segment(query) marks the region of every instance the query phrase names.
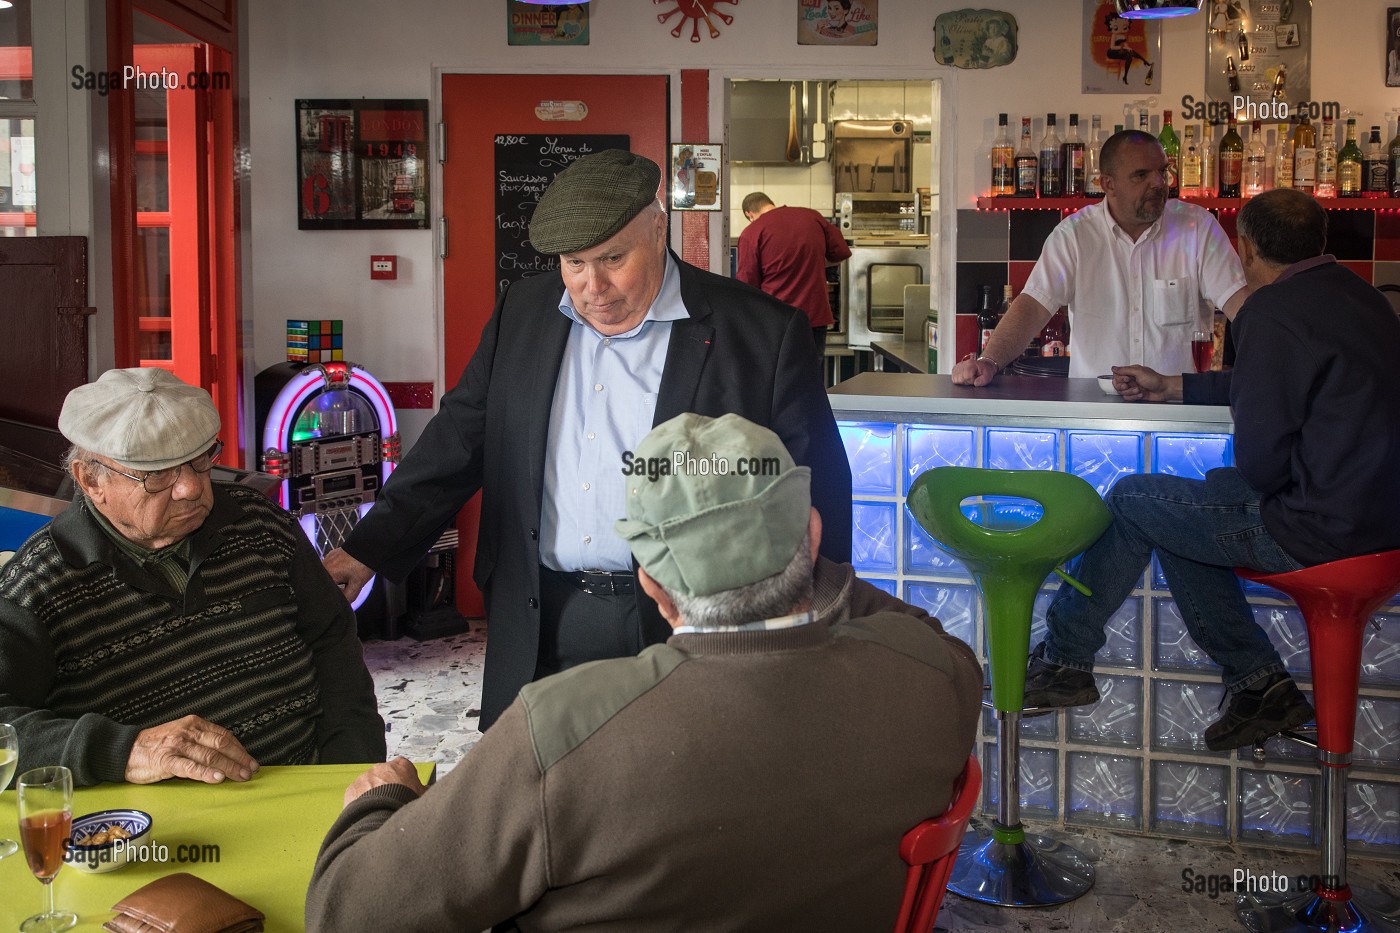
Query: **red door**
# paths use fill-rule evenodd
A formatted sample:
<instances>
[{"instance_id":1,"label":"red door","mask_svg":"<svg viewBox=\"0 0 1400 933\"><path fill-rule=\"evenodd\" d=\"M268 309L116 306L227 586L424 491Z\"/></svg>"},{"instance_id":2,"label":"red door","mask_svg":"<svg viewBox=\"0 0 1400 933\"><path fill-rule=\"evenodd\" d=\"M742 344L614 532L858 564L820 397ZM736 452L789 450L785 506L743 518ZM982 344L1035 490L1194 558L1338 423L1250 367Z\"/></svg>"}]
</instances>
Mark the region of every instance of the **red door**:
<instances>
[{"instance_id":1,"label":"red door","mask_svg":"<svg viewBox=\"0 0 1400 933\"><path fill-rule=\"evenodd\" d=\"M446 126L446 162L442 167L448 253L444 261L444 353L446 385L452 388L478 344L480 334L494 308L496 281L494 186L494 137L499 134L625 134L630 137L630 149L666 166L669 86L665 75L492 75L458 74L443 76L443 116ZM480 617L484 612L481 598L470 577L475 553L479 504L474 498L458 515L459 542L457 576L458 609L466 615ZM579 121L540 120L535 111L544 101L582 101L587 115Z\"/></svg>"}]
</instances>

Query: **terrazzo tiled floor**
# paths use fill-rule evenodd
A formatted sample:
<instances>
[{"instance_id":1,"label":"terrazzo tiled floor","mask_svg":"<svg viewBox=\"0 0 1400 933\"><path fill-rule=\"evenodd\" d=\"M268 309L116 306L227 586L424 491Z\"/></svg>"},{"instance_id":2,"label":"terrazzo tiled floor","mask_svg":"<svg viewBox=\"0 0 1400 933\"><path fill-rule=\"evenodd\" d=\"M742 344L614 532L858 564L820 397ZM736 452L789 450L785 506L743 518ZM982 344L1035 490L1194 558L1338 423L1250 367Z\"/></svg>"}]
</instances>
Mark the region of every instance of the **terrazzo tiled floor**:
<instances>
[{"instance_id":1,"label":"terrazzo tiled floor","mask_svg":"<svg viewBox=\"0 0 1400 933\"><path fill-rule=\"evenodd\" d=\"M1316 872L1315 855L1115 834L1090 830L1062 836L1094 862L1098 879L1088 895L1056 908L1008 909L974 903L951 895L945 899L937 928L954 933L965 931L1076 931L1144 933L1234 933L1244 928L1235 920L1232 897L1183 890L1183 873L1189 870L1193 877L1228 875L1240 868L1259 875L1276 871L1292 877ZM388 754L438 762L440 776L450 770L481 736L477 730L486 629L475 621L469 634L420 643L409 639L366 642L365 653L388 729ZM1352 884L1384 889L1400 898L1400 864L1351 857L1348 864Z\"/></svg>"}]
</instances>

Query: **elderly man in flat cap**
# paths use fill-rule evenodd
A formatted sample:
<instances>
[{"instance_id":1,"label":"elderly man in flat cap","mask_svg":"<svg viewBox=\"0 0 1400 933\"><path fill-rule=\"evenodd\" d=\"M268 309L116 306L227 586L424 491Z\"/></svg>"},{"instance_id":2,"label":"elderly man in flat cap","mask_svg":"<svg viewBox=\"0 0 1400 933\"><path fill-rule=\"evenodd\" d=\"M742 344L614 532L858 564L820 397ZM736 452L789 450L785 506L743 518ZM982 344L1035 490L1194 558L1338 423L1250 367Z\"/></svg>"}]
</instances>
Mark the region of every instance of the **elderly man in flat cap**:
<instances>
[{"instance_id":1,"label":"elderly man in flat cap","mask_svg":"<svg viewBox=\"0 0 1400 933\"><path fill-rule=\"evenodd\" d=\"M326 556L325 565L351 598L375 571L400 579L414 567L464 503L480 488L482 499L474 578L484 593L489 631L480 725L488 728L527 682L585 661L631 655L668 635L654 604L636 587L631 556L610 529L623 506L616 478L623 452L634 448L652 426L687 411L714 416L734 412L777 431L795 460L812 468L814 502L827 527L822 551L837 562L849 560L851 512L849 467L816 366L810 326L803 314L741 283L706 272L679 260L666 246L667 217L656 198L662 172L652 160L616 149L578 159L557 176L538 204L529 227L531 244L541 253L559 256L560 269L517 282L502 296L460 381L345 544Z\"/></svg>"},{"instance_id":2,"label":"elderly man in flat cap","mask_svg":"<svg viewBox=\"0 0 1400 933\"><path fill-rule=\"evenodd\" d=\"M615 526L639 559L638 582L653 596L674 634L636 657L590 663L529 685L449 777L426 792L405 758L375 766L346 790L346 806L323 844L308 893L307 926L313 932L479 930L514 917L521 929L878 930L893 927L906 874L897 843L907 829L944 809L973 743L981 702L981 672L969 648L924 615L882 593L884 611L841 621L856 602L824 602L812 579L823 524L810 499L811 470L796 465L776 434L734 415L715 419L685 414L652 430L635 451L636 460L658 468L614 481L624 492L626 517Z\"/></svg>"},{"instance_id":3,"label":"elderly man in flat cap","mask_svg":"<svg viewBox=\"0 0 1400 933\"><path fill-rule=\"evenodd\" d=\"M385 733L349 609L291 515L251 489L211 481L220 421L209 394L160 369L113 370L68 394L58 428L73 445L67 463L81 493L67 510L33 535L0 572L0 718L17 726L20 770L55 764L69 766L78 785L105 781L143 783L178 777L210 782L248 780L260 765L384 761Z\"/></svg>"}]
</instances>

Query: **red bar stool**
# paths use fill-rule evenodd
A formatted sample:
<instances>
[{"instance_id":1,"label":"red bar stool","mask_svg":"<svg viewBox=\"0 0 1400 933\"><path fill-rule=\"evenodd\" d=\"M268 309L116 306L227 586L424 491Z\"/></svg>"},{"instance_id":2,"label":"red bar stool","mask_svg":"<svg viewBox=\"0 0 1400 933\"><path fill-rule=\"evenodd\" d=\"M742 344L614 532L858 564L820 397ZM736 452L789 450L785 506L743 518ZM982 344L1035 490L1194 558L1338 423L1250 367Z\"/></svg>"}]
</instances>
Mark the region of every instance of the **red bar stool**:
<instances>
[{"instance_id":1,"label":"red bar stool","mask_svg":"<svg viewBox=\"0 0 1400 933\"><path fill-rule=\"evenodd\" d=\"M1346 789L1353 753L1363 628L1378 607L1400 589L1400 549L1336 561L1286 573L1266 574L1238 567L1236 572L1246 579L1273 587L1290 596L1302 611L1308 631L1317 726L1316 746L1321 770L1321 799L1324 806L1321 879L1313 892L1301 895L1245 894L1237 899L1237 917L1251 931L1346 931L1352 933L1368 931L1400 932L1400 903L1388 897L1353 891L1346 881ZM1307 739L1285 732L1283 736L1312 745ZM1255 759L1262 760L1262 744L1256 746Z\"/></svg>"}]
</instances>

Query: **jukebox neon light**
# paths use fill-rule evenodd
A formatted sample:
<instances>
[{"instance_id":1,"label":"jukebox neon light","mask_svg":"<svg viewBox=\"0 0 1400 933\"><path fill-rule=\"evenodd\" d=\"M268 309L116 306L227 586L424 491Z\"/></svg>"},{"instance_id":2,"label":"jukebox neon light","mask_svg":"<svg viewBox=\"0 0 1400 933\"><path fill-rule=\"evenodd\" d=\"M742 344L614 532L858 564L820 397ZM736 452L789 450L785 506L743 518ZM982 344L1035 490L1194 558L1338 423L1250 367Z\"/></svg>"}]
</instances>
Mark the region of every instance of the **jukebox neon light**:
<instances>
[{"instance_id":1,"label":"jukebox neon light","mask_svg":"<svg viewBox=\"0 0 1400 933\"><path fill-rule=\"evenodd\" d=\"M342 544L360 518L371 508L380 489L400 458L400 443L394 411L386 388L373 376L355 363L331 362L316 365L282 364L258 376L295 372L273 399L263 422L262 465L265 471L281 478L280 503L297 517L312 544L321 555ZM374 587L373 579L362 591L352 607L358 609Z\"/></svg>"}]
</instances>

